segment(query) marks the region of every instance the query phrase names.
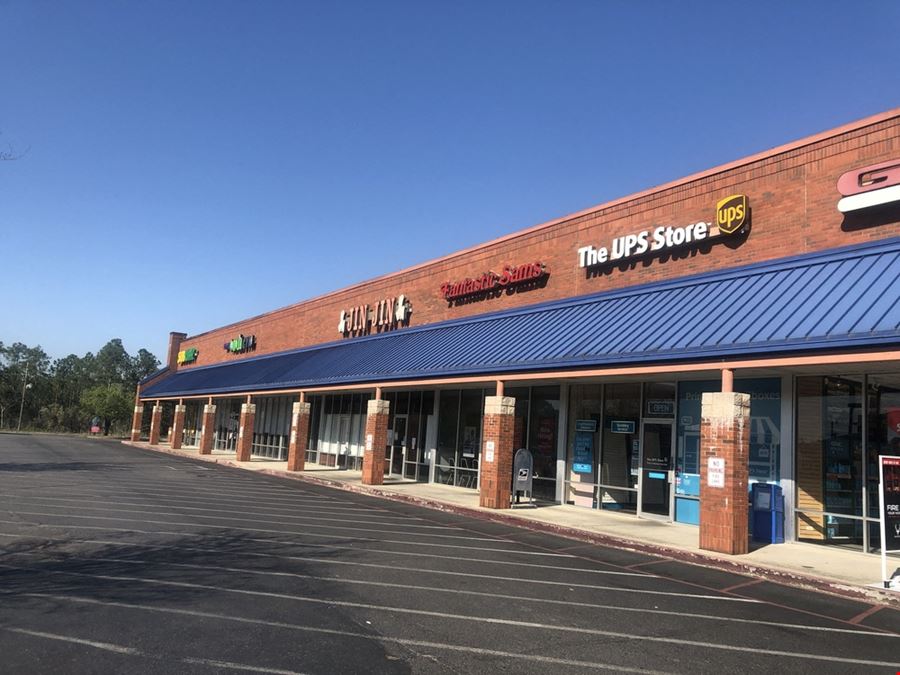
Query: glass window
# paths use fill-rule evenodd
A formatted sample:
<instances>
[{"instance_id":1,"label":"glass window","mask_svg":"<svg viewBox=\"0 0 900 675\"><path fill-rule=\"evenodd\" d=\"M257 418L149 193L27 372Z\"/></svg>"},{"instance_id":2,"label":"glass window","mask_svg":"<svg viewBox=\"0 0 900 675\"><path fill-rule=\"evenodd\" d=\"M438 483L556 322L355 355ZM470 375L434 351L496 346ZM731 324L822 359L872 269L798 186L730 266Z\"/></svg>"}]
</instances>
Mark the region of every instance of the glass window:
<instances>
[{"instance_id":1,"label":"glass window","mask_svg":"<svg viewBox=\"0 0 900 675\"><path fill-rule=\"evenodd\" d=\"M559 424L560 396L560 389L557 385L547 387L531 387L531 405L529 417L529 431L528 446L534 456L534 477L533 486L535 498L552 501L556 500L556 484L557 441Z\"/></svg>"},{"instance_id":2,"label":"glass window","mask_svg":"<svg viewBox=\"0 0 900 675\"><path fill-rule=\"evenodd\" d=\"M900 456L900 375L890 375L871 375L867 381L867 389L868 407L867 416L866 483L867 515L876 520L880 518L879 485L879 455ZM869 525L869 548L873 551L881 551L881 535L878 521Z\"/></svg>"},{"instance_id":3,"label":"glass window","mask_svg":"<svg viewBox=\"0 0 900 675\"><path fill-rule=\"evenodd\" d=\"M820 543L862 544L862 522L841 516L862 516L862 378L850 376L838 377L797 377L796 469L797 483L798 539Z\"/></svg>"},{"instance_id":4,"label":"glass window","mask_svg":"<svg viewBox=\"0 0 900 675\"><path fill-rule=\"evenodd\" d=\"M676 385L672 383L651 382L644 385L644 417L655 418L674 418L675 414L676 394Z\"/></svg>"},{"instance_id":5,"label":"glass window","mask_svg":"<svg viewBox=\"0 0 900 675\"><path fill-rule=\"evenodd\" d=\"M602 429L602 385L573 385L570 390L570 397L567 448L567 481L565 501L580 506L595 507L597 467L600 433Z\"/></svg>"},{"instance_id":6,"label":"glass window","mask_svg":"<svg viewBox=\"0 0 900 675\"><path fill-rule=\"evenodd\" d=\"M456 464L456 452L459 415L459 408L460 392L456 390L447 390L441 392L439 404L437 463L435 470L435 482L453 484Z\"/></svg>"},{"instance_id":7,"label":"glass window","mask_svg":"<svg viewBox=\"0 0 900 675\"><path fill-rule=\"evenodd\" d=\"M625 490L601 489L601 508L636 511L637 500L638 464L640 452L639 440L641 417L641 383L636 383L606 384L604 392L604 409L599 484L609 487L628 488Z\"/></svg>"}]
</instances>

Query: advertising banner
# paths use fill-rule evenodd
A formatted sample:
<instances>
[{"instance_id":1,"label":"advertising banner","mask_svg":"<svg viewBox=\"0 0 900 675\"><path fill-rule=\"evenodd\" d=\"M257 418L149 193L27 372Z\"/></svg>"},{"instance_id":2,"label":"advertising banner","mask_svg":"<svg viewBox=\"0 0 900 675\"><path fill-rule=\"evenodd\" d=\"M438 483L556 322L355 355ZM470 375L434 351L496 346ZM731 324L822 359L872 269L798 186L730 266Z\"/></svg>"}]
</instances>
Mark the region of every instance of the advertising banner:
<instances>
[{"instance_id":1,"label":"advertising banner","mask_svg":"<svg viewBox=\"0 0 900 675\"><path fill-rule=\"evenodd\" d=\"M879 457L880 463L879 469L880 477L880 503L881 535L882 573L883 583L886 588L890 587L890 581L887 571L887 553L900 551L900 456L887 456L883 455Z\"/></svg>"}]
</instances>

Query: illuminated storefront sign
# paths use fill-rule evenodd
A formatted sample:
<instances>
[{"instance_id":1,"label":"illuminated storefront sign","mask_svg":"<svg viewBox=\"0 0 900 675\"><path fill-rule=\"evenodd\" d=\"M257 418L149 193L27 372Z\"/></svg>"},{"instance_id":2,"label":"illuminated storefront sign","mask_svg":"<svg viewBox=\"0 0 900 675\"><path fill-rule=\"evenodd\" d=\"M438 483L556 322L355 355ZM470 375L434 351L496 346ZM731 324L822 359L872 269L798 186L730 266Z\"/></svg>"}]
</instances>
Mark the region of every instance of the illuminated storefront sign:
<instances>
[{"instance_id":1,"label":"illuminated storefront sign","mask_svg":"<svg viewBox=\"0 0 900 675\"><path fill-rule=\"evenodd\" d=\"M199 354L199 348L189 348L178 352L177 359L177 364L187 364L192 363L196 361Z\"/></svg>"},{"instance_id":2,"label":"illuminated storefront sign","mask_svg":"<svg viewBox=\"0 0 900 675\"><path fill-rule=\"evenodd\" d=\"M238 337L233 339L223 345L225 351L233 354L237 354L249 352L255 350L256 346L256 339L255 335L246 336L242 334Z\"/></svg>"},{"instance_id":3,"label":"illuminated storefront sign","mask_svg":"<svg viewBox=\"0 0 900 675\"><path fill-rule=\"evenodd\" d=\"M848 213L864 209L900 202L900 158L890 161L857 169L845 173L838 179L837 188L843 198L839 200L837 208L842 213Z\"/></svg>"},{"instance_id":4,"label":"illuminated storefront sign","mask_svg":"<svg viewBox=\"0 0 900 675\"><path fill-rule=\"evenodd\" d=\"M591 245L577 248L579 267L584 268L623 261L650 253L660 253L668 250L718 241L739 232L744 232L749 227L750 217L749 204L746 195L733 195L717 202L715 223L701 221L683 226L672 226L662 225L633 234L625 235L615 238L609 246L595 247Z\"/></svg>"},{"instance_id":5,"label":"illuminated storefront sign","mask_svg":"<svg viewBox=\"0 0 900 675\"><path fill-rule=\"evenodd\" d=\"M450 302L473 296L481 296L486 297L492 293L496 293L505 289L538 283L550 275L549 267L540 261L517 266L505 265L500 275L492 271L482 273L476 277L454 282L446 282L442 284L440 290L442 297Z\"/></svg>"},{"instance_id":6,"label":"illuminated storefront sign","mask_svg":"<svg viewBox=\"0 0 900 675\"><path fill-rule=\"evenodd\" d=\"M338 332L345 336L356 336L367 335L373 332L383 332L408 325L412 307L410 302L405 295L380 300L371 305L367 304L357 306L341 311L338 327Z\"/></svg>"}]
</instances>

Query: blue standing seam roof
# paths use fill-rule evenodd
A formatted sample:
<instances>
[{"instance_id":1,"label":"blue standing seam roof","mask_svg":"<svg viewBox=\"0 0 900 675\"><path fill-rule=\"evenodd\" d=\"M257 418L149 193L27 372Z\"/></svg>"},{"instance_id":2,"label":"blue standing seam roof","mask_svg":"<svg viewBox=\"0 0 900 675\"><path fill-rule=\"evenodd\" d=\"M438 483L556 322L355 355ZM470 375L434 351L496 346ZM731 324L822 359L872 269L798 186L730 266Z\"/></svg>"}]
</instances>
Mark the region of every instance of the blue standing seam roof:
<instances>
[{"instance_id":1,"label":"blue standing seam roof","mask_svg":"<svg viewBox=\"0 0 900 675\"><path fill-rule=\"evenodd\" d=\"M229 393L471 375L672 362L900 345L900 237L866 244L557 301L247 359L231 363L186 368L147 387L141 398Z\"/></svg>"}]
</instances>

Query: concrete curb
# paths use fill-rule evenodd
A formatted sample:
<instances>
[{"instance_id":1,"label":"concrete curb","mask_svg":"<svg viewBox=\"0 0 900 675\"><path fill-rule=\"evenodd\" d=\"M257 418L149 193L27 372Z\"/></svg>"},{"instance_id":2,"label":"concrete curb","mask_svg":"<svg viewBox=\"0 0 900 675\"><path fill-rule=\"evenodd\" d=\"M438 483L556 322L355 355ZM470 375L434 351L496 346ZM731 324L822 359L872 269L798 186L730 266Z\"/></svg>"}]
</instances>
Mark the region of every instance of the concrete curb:
<instances>
[{"instance_id":1,"label":"concrete curb","mask_svg":"<svg viewBox=\"0 0 900 675\"><path fill-rule=\"evenodd\" d=\"M446 503L439 500L401 494L370 486L356 485L321 477L270 469L252 469L254 473L285 479L301 481L341 490L414 505L453 514L510 525L537 532L553 534L589 544L602 545L757 578L801 589L827 593L850 599L879 604L900 609L900 594L891 591L849 584L833 579L802 574L789 569L720 557L714 553L683 549L578 529L557 524L535 521L517 516L514 511L489 511ZM218 464L250 471L245 463L213 455L188 455L178 450L124 440L123 444L140 449Z\"/></svg>"}]
</instances>

